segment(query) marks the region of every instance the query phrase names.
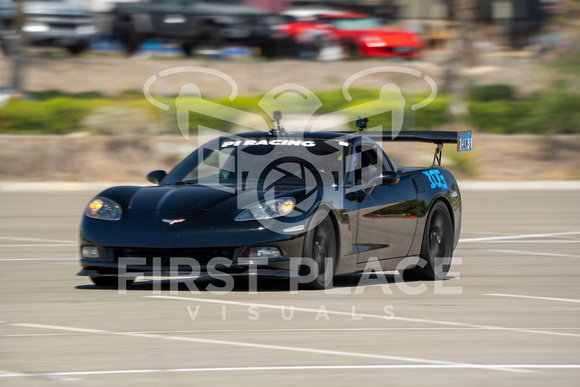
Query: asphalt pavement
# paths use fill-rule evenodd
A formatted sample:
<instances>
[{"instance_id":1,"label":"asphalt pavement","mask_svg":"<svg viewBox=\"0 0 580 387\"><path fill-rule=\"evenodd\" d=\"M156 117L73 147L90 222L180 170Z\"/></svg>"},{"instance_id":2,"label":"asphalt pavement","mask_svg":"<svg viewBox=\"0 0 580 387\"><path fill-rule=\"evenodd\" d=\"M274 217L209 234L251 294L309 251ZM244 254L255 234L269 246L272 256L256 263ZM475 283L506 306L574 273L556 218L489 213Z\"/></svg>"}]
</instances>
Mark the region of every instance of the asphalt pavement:
<instances>
[{"instance_id":1,"label":"asphalt pavement","mask_svg":"<svg viewBox=\"0 0 580 387\"><path fill-rule=\"evenodd\" d=\"M80 191L0 191L0 385L81 385L85 386L184 385L325 385L340 386L381 385L510 386L578 385L580 371L580 189L545 189L539 188L524 190L471 189L463 192L464 221L460 244L454 254L454 264L447 280L438 282L403 282L395 271L368 278L358 274L336 279L334 290L289 292L286 281L262 280L256 293L240 280L231 292L212 292L204 281L174 287L170 282L139 281L123 295L116 290L95 288L87 277L78 277L78 227L84 207L96 192Z\"/></svg>"}]
</instances>

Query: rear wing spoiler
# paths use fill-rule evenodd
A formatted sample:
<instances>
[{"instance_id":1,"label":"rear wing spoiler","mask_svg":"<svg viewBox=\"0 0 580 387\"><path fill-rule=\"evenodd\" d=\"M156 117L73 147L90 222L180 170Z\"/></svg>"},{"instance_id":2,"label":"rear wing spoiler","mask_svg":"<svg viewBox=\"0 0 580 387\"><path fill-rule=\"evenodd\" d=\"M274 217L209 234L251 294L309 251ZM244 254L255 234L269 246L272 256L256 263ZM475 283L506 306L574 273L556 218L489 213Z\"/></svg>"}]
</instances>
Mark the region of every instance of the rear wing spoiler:
<instances>
[{"instance_id":1,"label":"rear wing spoiler","mask_svg":"<svg viewBox=\"0 0 580 387\"><path fill-rule=\"evenodd\" d=\"M453 143L457 144L457 152L472 150L472 133L470 130L461 132L449 131L407 131L393 132L389 131L375 132L359 132L363 135L375 141L384 142L392 141L411 142L422 142L433 143L437 145L434 156L433 162L433 166L437 165L441 165L442 148L445 143Z\"/></svg>"}]
</instances>

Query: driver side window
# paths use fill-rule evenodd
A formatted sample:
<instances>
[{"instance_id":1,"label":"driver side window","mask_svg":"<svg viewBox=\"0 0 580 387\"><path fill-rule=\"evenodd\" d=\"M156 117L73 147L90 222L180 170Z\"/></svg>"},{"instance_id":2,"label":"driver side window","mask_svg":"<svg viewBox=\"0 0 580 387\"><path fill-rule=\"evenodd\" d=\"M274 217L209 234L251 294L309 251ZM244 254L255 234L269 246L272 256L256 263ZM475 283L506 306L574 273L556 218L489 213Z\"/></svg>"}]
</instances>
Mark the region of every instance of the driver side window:
<instances>
[{"instance_id":1,"label":"driver side window","mask_svg":"<svg viewBox=\"0 0 580 387\"><path fill-rule=\"evenodd\" d=\"M357 164L354 169L355 185L363 185L367 183L371 176L376 175L376 171L392 171L392 168L383 151L374 143L363 142L355 147L354 154L355 155L354 159Z\"/></svg>"}]
</instances>

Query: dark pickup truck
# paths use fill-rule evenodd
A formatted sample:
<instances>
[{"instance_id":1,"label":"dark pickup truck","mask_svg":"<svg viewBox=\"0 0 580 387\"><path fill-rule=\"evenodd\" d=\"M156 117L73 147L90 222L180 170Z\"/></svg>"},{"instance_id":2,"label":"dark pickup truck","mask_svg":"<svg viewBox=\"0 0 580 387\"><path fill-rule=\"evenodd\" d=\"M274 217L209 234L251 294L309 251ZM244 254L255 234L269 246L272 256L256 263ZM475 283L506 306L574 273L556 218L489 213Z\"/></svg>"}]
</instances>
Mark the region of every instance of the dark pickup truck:
<instances>
[{"instance_id":1,"label":"dark pickup truck","mask_svg":"<svg viewBox=\"0 0 580 387\"><path fill-rule=\"evenodd\" d=\"M97 30L95 26L92 14L89 10L67 3L62 0L35 0L23 2L24 23L22 27L22 31L27 43L32 45L55 46L64 47L72 54L79 54L87 48L91 39L96 36ZM0 0L0 36L4 51L10 53L12 39L18 34L17 27L17 8L15 2L11 0Z\"/></svg>"},{"instance_id":2,"label":"dark pickup truck","mask_svg":"<svg viewBox=\"0 0 580 387\"><path fill-rule=\"evenodd\" d=\"M24 23L22 27L22 32L28 44L36 46L53 46L64 47L72 54L79 54L87 48L91 39L95 37L97 33L92 13L87 9L67 3L62 0L36 0L34 1L24 1L22 8L24 15ZM11 0L0 0L0 37L2 41L2 46L5 52L10 53L11 41L18 34L16 21L18 16L16 4Z\"/></svg>"},{"instance_id":3,"label":"dark pickup truck","mask_svg":"<svg viewBox=\"0 0 580 387\"><path fill-rule=\"evenodd\" d=\"M152 0L147 2L138 2L118 3L113 10L113 34L120 38L127 53L132 54L136 52L144 40L153 38L166 42L179 43L187 56L191 55L197 46L204 45L218 46L224 43L232 42L252 46L260 47L267 42L272 34L272 29L279 21L279 17L260 9L243 5L240 1L232 0Z\"/></svg>"}]
</instances>

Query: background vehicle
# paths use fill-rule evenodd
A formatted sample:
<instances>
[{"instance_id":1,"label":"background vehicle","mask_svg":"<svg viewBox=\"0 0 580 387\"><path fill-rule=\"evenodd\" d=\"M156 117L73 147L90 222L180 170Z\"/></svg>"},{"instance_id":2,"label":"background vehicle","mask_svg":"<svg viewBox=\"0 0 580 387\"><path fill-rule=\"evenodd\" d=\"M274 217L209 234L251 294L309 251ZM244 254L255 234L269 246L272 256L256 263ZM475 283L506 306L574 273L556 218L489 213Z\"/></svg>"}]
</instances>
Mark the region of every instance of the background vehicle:
<instances>
[{"instance_id":1,"label":"background vehicle","mask_svg":"<svg viewBox=\"0 0 580 387\"><path fill-rule=\"evenodd\" d=\"M113 34L120 38L125 49L128 54L134 54L145 39L159 39L165 42L178 42L186 55L191 55L196 47L202 45L220 45L227 42L233 42L245 44L251 46L261 46L271 34L271 28L278 20L276 16L260 9L242 5L240 1L232 0L211 1L181 0L166 1L160 0L155 0L147 3L134 2L117 4L113 10Z\"/></svg>"},{"instance_id":2,"label":"background vehicle","mask_svg":"<svg viewBox=\"0 0 580 387\"><path fill-rule=\"evenodd\" d=\"M279 32L289 35L298 47L306 42L325 39L330 40L334 39L341 42L345 52L350 57L364 56L377 57L391 57L414 58L420 56L423 43L418 35L412 32L399 30L390 30L382 24L380 19L360 14L338 12L330 14L314 15L314 20L298 20L290 22L279 28Z\"/></svg>"},{"instance_id":3,"label":"background vehicle","mask_svg":"<svg viewBox=\"0 0 580 387\"><path fill-rule=\"evenodd\" d=\"M67 3L61 0L37 0L33 1L24 1L23 8L25 21L22 30L27 44L38 46L50 46L65 47L72 55L80 54L88 48L90 40L96 36L97 32L91 12L84 8ZM3 48L6 52L10 53L10 36L16 34L16 6L12 0L0 0L0 30L4 30Z\"/></svg>"}]
</instances>

